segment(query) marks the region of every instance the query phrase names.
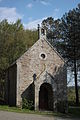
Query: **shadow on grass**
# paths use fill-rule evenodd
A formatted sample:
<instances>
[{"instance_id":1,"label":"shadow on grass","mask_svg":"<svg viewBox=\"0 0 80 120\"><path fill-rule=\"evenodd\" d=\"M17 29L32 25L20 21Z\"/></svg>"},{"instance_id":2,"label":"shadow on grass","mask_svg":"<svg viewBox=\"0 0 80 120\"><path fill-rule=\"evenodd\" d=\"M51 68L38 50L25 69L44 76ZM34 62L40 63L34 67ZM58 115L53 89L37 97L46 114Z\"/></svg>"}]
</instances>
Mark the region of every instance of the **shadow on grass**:
<instances>
[{"instance_id":1,"label":"shadow on grass","mask_svg":"<svg viewBox=\"0 0 80 120\"><path fill-rule=\"evenodd\" d=\"M80 107L69 107L69 113L72 117L76 117L80 118Z\"/></svg>"},{"instance_id":2,"label":"shadow on grass","mask_svg":"<svg viewBox=\"0 0 80 120\"><path fill-rule=\"evenodd\" d=\"M56 118L59 118L63 120L68 119L66 120L70 119L68 120L75 120L73 119L77 120L80 120L80 107L69 107L69 112L66 114L56 112L46 111L37 111L25 109L23 109L16 107L11 107L4 105L0 105L0 110L5 111L13 112L20 113L34 114L47 116L51 117L49 116L54 116L55 117L55 120L56 120Z\"/></svg>"}]
</instances>

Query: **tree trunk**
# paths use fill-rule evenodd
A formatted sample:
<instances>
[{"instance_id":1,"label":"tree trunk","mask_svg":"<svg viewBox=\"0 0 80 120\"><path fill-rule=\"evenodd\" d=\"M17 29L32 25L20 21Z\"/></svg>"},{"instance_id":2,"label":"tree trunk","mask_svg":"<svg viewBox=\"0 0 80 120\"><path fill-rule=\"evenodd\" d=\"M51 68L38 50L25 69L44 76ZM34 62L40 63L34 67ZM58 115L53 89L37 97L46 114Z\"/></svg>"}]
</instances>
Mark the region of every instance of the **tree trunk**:
<instances>
[{"instance_id":1,"label":"tree trunk","mask_svg":"<svg viewBox=\"0 0 80 120\"><path fill-rule=\"evenodd\" d=\"M75 85L75 89L76 99L76 103L77 107L79 104L79 100L78 89L77 76L77 68L76 63L76 59L74 59L74 73Z\"/></svg>"}]
</instances>

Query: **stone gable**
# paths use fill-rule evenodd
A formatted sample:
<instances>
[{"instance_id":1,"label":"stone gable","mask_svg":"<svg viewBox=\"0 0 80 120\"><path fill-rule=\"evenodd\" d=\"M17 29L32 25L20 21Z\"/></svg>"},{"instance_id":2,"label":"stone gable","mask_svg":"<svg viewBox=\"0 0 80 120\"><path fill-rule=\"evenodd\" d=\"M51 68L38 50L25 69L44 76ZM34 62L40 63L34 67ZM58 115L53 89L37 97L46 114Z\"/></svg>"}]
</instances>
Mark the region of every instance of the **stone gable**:
<instances>
[{"instance_id":1,"label":"stone gable","mask_svg":"<svg viewBox=\"0 0 80 120\"><path fill-rule=\"evenodd\" d=\"M46 110L54 110L63 111L63 112L67 110L67 81L67 75L65 62L64 60L54 48L48 42L45 38L46 37L42 37L27 51L16 61L15 66L13 65L11 67L8 71L6 82L6 84L9 88L9 85L13 83L14 80L17 83L12 87L15 88L16 92L15 91L16 100L14 100L16 105L21 107L22 105L22 99L25 98L28 100L29 100L33 101L34 105L34 109L37 110L43 109ZM10 95L10 93L8 90L6 93L7 97L10 99L6 101L13 101L11 98L8 97ZM15 72L15 67L16 66L16 70ZM14 93L12 90L12 94ZM8 74L11 73L11 75ZM11 102L9 102L10 105ZM59 108L62 107L61 109ZM10 87L11 89L11 86Z\"/></svg>"}]
</instances>

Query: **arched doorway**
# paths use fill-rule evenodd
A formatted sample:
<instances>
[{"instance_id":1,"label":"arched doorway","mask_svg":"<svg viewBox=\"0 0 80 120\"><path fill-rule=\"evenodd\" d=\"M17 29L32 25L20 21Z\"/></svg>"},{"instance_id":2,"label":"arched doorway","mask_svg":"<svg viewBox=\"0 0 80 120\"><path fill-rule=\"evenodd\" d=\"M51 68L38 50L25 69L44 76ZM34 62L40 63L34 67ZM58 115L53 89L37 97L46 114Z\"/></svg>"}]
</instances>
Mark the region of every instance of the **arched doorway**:
<instances>
[{"instance_id":1,"label":"arched doorway","mask_svg":"<svg viewBox=\"0 0 80 120\"><path fill-rule=\"evenodd\" d=\"M39 95L39 109L42 110L53 110L53 93L52 86L51 85L47 83L43 83L40 88Z\"/></svg>"}]
</instances>

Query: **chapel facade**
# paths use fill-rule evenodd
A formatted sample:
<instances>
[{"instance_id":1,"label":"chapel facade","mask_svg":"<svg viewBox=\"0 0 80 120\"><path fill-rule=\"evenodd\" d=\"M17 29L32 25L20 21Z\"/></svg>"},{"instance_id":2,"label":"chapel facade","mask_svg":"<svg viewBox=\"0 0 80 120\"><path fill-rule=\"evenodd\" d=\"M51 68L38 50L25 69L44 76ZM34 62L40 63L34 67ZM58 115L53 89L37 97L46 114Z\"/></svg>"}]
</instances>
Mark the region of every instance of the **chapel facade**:
<instances>
[{"instance_id":1,"label":"chapel facade","mask_svg":"<svg viewBox=\"0 0 80 120\"><path fill-rule=\"evenodd\" d=\"M11 106L16 106L21 107L22 105L22 101L25 97L28 101L29 100L33 101L35 111L36 110L52 110L56 111L65 112L67 111L67 74L66 65L64 60L60 55L54 48L47 40L46 35L46 30L42 28L39 28L39 40L27 51L8 68L6 76L6 81L5 88L6 90L5 95L6 103L10 105Z\"/></svg>"}]
</instances>

